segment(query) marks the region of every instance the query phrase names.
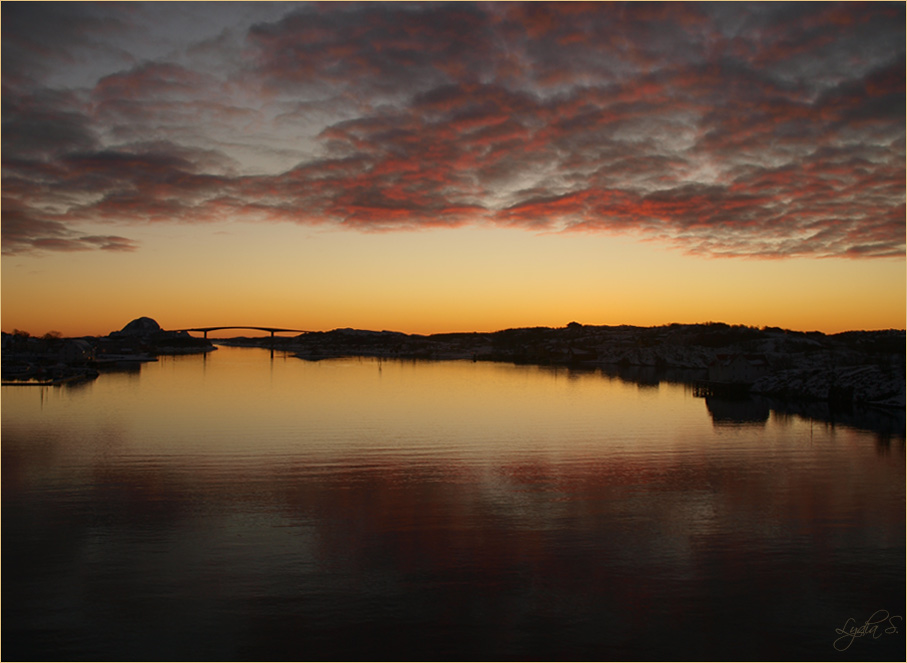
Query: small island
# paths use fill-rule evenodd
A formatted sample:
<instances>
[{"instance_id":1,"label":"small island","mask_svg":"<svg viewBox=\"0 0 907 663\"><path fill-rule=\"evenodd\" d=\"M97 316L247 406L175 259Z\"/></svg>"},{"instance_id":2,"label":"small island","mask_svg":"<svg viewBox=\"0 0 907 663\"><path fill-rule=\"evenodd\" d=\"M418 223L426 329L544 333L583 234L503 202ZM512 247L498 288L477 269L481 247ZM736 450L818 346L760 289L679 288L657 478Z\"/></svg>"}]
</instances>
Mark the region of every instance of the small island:
<instances>
[{"instance_id":1,"label":"small island","mask_svg":"<svg viewBox=\"0 0 907 663\"><path fill-rule=\"evenodd\" d=\"M207 352L216 349L209 341L190 336L187 332L164 331L156 321L148 317L140 317L130 322L121 329L101 337L63 338L59 333L50 332L38 338L19 330L2 334L2 380L4 386L48 386L82 381L96 378L101 370L134 368L145 362L155 361L159 355Z\"/></svg>"}]
</instances>

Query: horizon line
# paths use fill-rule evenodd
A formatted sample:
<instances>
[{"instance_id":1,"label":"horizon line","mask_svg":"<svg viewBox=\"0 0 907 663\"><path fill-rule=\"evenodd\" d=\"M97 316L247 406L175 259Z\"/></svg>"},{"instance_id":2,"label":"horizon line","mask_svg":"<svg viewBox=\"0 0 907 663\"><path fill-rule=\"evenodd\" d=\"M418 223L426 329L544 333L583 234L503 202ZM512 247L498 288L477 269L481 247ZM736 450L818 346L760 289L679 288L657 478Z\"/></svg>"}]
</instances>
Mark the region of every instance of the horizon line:
<instances>
[{"instance_id":1,"label":"horizon line","mask_svg":"<svg viewBox=\"0 0 907 663\"><path fill-rule=\"evenodd\" d=\"M443 331L424 333L403 331L392 329L377 329L342 326L323 329L305 330L285 327L258 325L221 325L168 328L161 326L161 332L195 332L218 331L229 329L244 329L261 331L264 335L270 332L283 333L296 332L300 334L321 333L346 330L380 333L394 333L412 336L431 336L453 334L493 334L510 330L543 329L557 330L569 328L572 324L585 328L622 328L653 329L678 326L717 326L738 327L761 330L780 330L786 332L809 334L821 334L827 336L858 332L907 332L907 327L865 328L851 328L840 331L830 332L814 329L795 329L766 324L758 325L710 320L699 322L676 322L646 325L628 323L606 324L582 323L575 320L560 326L542 325L524 325L498 328L493 330L471 330ZM39 338L50 335L56 335L61 338L100 338L121 331L128 323L122 327L102 334L86 334L64 335L54 329L41 334L33 334L15 327L10 331L2 330L0 333L11 335L18 333L24 333L31 337ZM237 335L217 338L232 338L243 337Z\"/></svg>"}]
</instances>

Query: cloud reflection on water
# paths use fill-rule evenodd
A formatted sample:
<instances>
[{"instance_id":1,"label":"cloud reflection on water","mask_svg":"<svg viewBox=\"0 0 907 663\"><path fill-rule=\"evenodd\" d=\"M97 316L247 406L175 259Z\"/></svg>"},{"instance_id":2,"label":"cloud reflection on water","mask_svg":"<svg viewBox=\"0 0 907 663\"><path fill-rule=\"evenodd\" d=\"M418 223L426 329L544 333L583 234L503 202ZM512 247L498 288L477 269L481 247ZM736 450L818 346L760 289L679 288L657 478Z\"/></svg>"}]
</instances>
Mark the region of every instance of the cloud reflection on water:
<instances>
[{"instance_id":1,"label":"cloud reflection on water","mask_svg":"<svg viewBox=\"0 0 907 663\"><path fill-rule=\"evenodd\" d=\"M59 391L38 411L22 390L11 396L22 407L14 414L4 407L3 476L5 567L16 569L3 588L20 611L4 611L4 638L15 652L42 629L54 637L29 646L46 653L131 655L139 642L149 656L240 657L361 657L374 645L393 657L588 658L659 658L680 648L707 657L741 649L769 655L813 653L838 620L866 601L902 600L903 516L903 446L886 458L870 452L869 435L849 427L822 428L810 439L807 421L773 416L757 427L714 427L701 402L676 385L647 391L596 375L563 376L526 367L384 362L380 375L371 362L261 364L230 362L254 354L240 349L208 360L201 380L192 361L147 367L133 397L120 381L98 381L90 397L81 392L70 401ZM194 399L198 425L180 432L181 416L160 418L156 438L147 429L153 412L203 386L212 393ZM323 427L336 410L318 410L342 393L346 403L363 398L328 436ZM243 418L212 402L232 393L249 415L245 429L235 430ZM495 410L502 418L498 426L484 428ZM437 409L419 413L415 403L430 404ZM172 383L186 371L186 389Z\"/></svg>"}]
</instances>

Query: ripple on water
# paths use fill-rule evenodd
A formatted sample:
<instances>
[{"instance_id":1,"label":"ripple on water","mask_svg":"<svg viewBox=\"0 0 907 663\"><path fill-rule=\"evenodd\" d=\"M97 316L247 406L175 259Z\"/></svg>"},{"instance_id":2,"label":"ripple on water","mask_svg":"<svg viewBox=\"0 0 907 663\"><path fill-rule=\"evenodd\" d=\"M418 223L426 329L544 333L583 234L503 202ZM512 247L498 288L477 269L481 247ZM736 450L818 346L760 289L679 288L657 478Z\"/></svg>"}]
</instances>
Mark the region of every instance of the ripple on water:
<instances>
[{"instance_id":1,"label":"ripple on water","mask_svg":"<svg viewBox=\"0 0 907 663\"><path fill-rule=\"evenodd\" d=\"M269 361L267 353L223 348L210 357L147 365L135 376L102 375L88 390L3 394L4 571L3 639L11 658L374 658L375 650L390 658L677 658L677 653L702 658L827 657L831 633L848 617L904 604L904 443L898 436L882 449L873 433L774 413L759 421L733 420L737 407L713 412L679 384L647 388L592 372L578 375L527 367L465 362L311 361ZM855 643L884 658L904 640Z\"/></svg>"}]
</instances>

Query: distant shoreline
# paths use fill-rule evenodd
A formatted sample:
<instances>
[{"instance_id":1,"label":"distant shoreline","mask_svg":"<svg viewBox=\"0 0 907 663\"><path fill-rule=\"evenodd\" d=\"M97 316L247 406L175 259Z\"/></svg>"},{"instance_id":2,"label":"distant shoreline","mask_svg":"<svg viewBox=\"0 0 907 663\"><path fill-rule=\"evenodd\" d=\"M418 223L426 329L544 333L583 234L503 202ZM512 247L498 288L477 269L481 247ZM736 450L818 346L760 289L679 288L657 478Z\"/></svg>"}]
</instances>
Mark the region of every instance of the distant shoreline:
<instances>
[{"instance_id":1,"label":"distant shoreline","mask_svg":"<svg viewBox=\"0 0 907 663\"><path fill-rule=\"evenodd\" d=\"M139 318L107 336L70 339L3 334L4 380L36 380L76 373L84 366L99 369L154 360L156 356L213 351L216 345L265 348L286 352L308 361L349 356L442 360L457 359L582 367L611 366L685 370L698 374L696 381L709 390L760 394L784 400L824 401L836 406L857 404L904 410L905 404L905 330L843 332L829 335L819 332L800 332L771 327L759 328L721 323L673 324L654 327L584 325L574 322L560 328L540 327L506 329L490 333L472 332L423 335L344 328L325 332L305 332L294 336L238 337L215 339L193 337L185 331L166 331L150 318Z\"/></svg>"},{"instance_id":2,"label":"distant shoreline","mask_svg":"<svg viewBox=\"0 0 907 663\"><path fill-rule=\"evenodd\" d=\"M711 323L689 325L675 324L657 327L593 326L572 323L563 328L538 327L509 329L490 333L479 332L414 335L398 332L339 329L328 332L312 332L289 338L257 338L239 337L215 340L219 345L268 348L284 351L307 361L348 356L419 359L466 359L543 365L652 367L699 371L701 381L721 390L755 393L782 399L825 401L835 404L857 403L904 410L905 331L901 330L846 332L829 336L820 332L797 332L775 328L758 328Z\"/></svg>"}]
</instances>

